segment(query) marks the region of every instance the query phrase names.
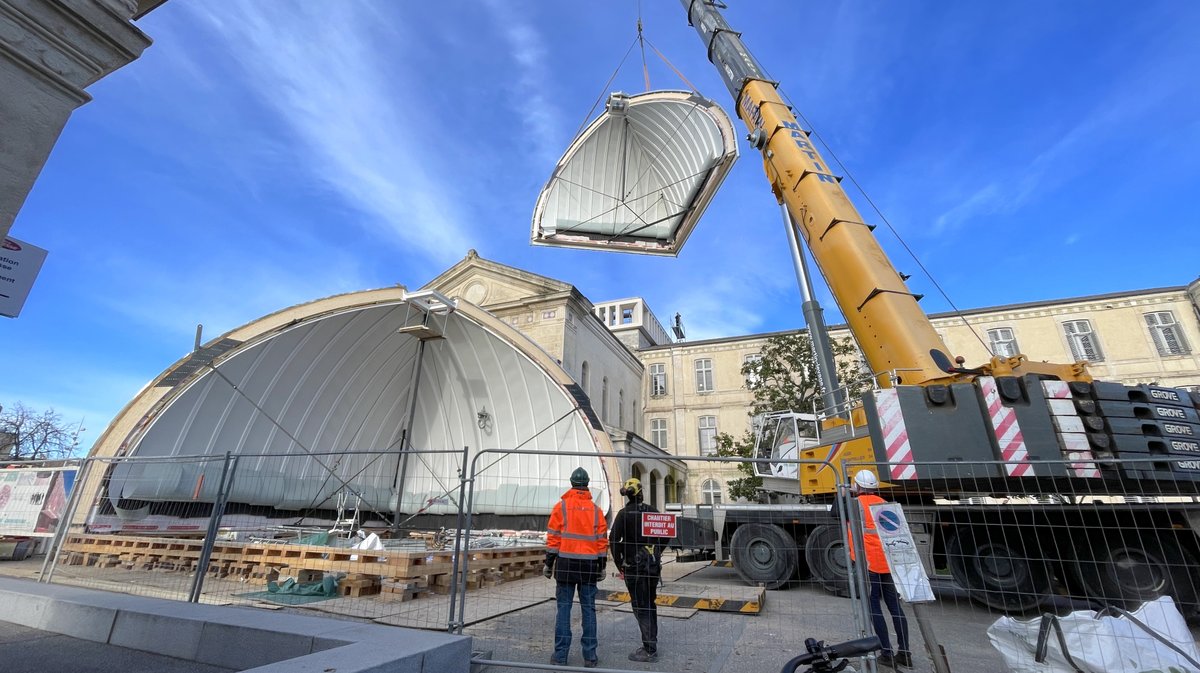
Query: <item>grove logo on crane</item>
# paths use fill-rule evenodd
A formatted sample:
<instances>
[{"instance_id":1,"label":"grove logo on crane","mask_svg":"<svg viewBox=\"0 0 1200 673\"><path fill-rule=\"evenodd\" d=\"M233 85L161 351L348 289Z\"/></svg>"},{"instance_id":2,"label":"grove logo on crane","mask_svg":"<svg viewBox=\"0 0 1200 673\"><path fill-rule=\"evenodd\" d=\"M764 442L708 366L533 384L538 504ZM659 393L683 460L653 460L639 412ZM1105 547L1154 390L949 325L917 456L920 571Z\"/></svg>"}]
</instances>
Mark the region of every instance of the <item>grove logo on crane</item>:
<instances>
[{"instance_id":1,"label":"grove logo on crane","mask_svg":"<svg viewBox=\"0 0 1200 673\"><path fill-rule=\"evenodd\" d=\"M17 243L11 239L5 238L2 245L3 249L14 251L21 251L22 247Z\"/></svg>"}]
</instances>

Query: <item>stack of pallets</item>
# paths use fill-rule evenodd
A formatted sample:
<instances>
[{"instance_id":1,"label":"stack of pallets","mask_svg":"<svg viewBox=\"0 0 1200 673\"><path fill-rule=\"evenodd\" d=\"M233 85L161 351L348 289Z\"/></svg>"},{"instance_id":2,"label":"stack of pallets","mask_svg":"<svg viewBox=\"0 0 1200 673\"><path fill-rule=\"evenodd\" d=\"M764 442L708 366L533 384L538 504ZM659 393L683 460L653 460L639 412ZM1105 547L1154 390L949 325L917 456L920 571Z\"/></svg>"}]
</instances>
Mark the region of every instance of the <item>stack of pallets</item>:
<instances>
[{"instance_id":1,"label":"stack of pallets","mask_svg":"<svg viewBox=\"0 0 1200 673\"><path fill-rule=\"evenodd\" d=\"M453 582L454 552L447 550L359 550L337 547L254 542L217 541L212 550L208 572L216 577L237 579L250 584L265 584L282 576L303 576L311 579L328 572L346 573L338 587L343 596L357 597L383 593L402 600L414 598L425 592L448 593ZM107 568L121 566L127 569L194 572L203 546L203 540L110 535L70 534L63 545L59 563ZM538 575L545 552L544 546L469 549L465 557L466 589L477 589Z\"/></svg>"}]
</instances>

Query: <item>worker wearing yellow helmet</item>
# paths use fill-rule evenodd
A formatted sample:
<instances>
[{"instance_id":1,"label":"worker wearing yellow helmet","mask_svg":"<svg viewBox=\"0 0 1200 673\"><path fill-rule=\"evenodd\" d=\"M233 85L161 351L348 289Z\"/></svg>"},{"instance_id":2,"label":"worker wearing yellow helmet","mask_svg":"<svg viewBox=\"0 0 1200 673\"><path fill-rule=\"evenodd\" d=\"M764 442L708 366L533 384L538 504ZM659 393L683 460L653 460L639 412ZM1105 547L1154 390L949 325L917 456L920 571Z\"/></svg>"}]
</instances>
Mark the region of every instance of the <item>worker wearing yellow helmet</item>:
<instances>
[{"instance_id":1,"label":"worker wearing yellow helmet","mask_svg":"<svg viewBox=\"0 0 1200 673\"><path fill-rule=\"evenodd\" d=\"M640 630L642 646L629 655L630 661L643 662L655 662L658 658L656 592L661 572L661 556L666 542L664 538L650 537L643 534L642 513L657 513L654 507L644 502L642 485L637 478L627 479L619 492L627 498L627 503L618 513L614 521L610 538L610 547L614 561L622 573L631 598L631 605Z\"/></svg>"}]
</instances>

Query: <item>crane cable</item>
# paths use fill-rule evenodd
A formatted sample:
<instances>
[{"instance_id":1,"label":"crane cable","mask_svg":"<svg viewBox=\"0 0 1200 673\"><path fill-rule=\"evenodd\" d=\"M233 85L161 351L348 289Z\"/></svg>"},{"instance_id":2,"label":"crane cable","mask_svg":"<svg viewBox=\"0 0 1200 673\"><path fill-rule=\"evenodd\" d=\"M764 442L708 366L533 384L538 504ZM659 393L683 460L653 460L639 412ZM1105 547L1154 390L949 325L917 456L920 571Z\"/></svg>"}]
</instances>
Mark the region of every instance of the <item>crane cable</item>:
<instances>
[{"instance_id":1,"label":"crane cable","mask_svg":"<svg viewBox=\"0 0 1200 673\"><path fill-rule=\"evenodd\" d=\"M644 40L641 12L641 2L639 1L638 5L637 36L641 53L645 91L650 92L650 81L645 51L645 38Z\"/></svg>"}]
</instances>

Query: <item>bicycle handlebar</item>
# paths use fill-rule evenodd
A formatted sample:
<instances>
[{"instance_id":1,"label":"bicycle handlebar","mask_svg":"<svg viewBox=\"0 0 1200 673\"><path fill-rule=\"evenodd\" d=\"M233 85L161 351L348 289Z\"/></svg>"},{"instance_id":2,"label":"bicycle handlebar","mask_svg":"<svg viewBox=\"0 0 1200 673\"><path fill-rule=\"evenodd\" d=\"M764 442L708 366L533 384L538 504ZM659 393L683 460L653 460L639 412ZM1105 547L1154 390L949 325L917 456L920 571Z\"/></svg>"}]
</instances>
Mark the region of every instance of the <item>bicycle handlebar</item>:
<instances>
[{"instance_id":1,"label":"bicycle handlebar","mask_svg":"<svg viewBox=\"0 0 1200 673\"><path fill-rule=\"evenodd\" d=\"M788 661L784 666L780 673L794 673L800 665L819 663L828 663L834 660L861 656L882 649L881 641L876 635L827 646L823 643L810 638L805 641L807 653L796 657Z\"/></svg>"}]
</instances>

